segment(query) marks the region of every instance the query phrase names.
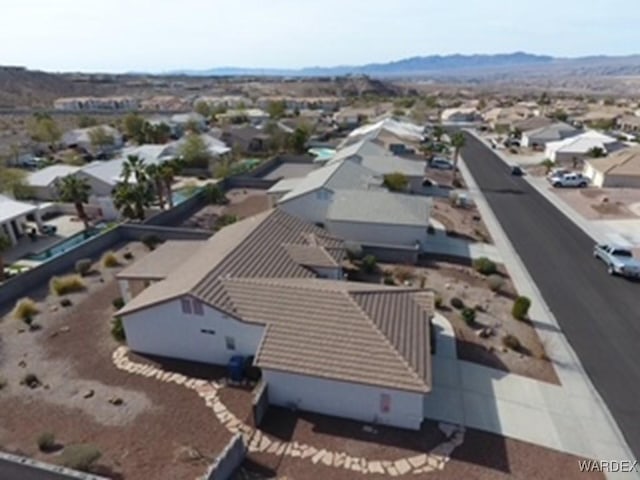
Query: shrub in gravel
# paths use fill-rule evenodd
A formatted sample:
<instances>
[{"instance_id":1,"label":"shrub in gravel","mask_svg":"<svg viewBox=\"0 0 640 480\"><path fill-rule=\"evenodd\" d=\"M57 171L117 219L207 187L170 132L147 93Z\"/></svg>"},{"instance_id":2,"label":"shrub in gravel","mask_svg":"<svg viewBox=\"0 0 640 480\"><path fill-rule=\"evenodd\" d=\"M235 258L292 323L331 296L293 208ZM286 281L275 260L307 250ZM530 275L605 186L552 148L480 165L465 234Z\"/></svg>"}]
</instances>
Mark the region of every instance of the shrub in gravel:
<instances>
[{"instance_id":1,"label":"shrub in gravel","mask_svg":"<svg viewBox=\"0 0 640 480\"><path fill-rule=\"evenodd\" d=\"M40 451L44 452L48 452L53 450L56 444L55 441L55 435L50 432L44 432L38 436L37 441L37 445Z\"/></svg>"},{"instance_id":2,"label":"shrub in gravel","mask_svg":"<svg viewBox=\"0 0 640 480\"><path fill-rule=\"evenodd\" d=\"M376 271L377 267L377 260L375 256L371 255L367 255L363 258L362 262L362 266L363 270L367 273L372 273Z\"/></svg>"},{"instance_id":3,"label":"shrub in gravel","mask_svg":"<svg viewBox=\"0 0 640 480\"><path fill-rule=\"evenodd\" d=\"M161 243L161 239L156 235L152 234L146 234L141 237L141 241L149 250L153 250Z\"/></svg>"},{"instance_id":4,"label":"shrub in gravel","mask_svg":"<svg viewBox=\"0 0 640 480\"><path fill-rule=\"evenodd\" d=\"M463 309L465 306L463 300L457 297L453 297L450 301L451 306L456 309L459 310Z\"/></svg>"},{"instance_id":5,"label":"shrub in gravel","mask_svg":"<svg viewBox=\"0 0 640 480\"><path fill-rule=\"evenodd\" d=\"M517 351L521 348L521 344L518 338L514 335L510 334L506 334L502 339L502 342L504 346L512 350Z\"/></svg>"},{"instance_id":6,"label":"shrub in gravel","mask_svg":"<svg viewBox=\"0 0 640 480\"><path fill-rule=\"evenodd\" d=\"M39 379L36 374L30 373L26 373L23 377L20 383L30 388L36 388L41 385L41 381Z\"/></svg>"},{"instance_id":7,"label":"shrub in gravel","mask_svg":"<svg viewBox=\"0 0 640 480\"><path fill-rule=\"evenodd\" d=\"M105 253L102 257L101 262L104 268L113 268L117 267L121 264L120 263L114 252L110 251Z\"/></svg>"},{"instance_id":8,"label":"shrub in gravel","mask_svg":"<svg viewBox=\"0 0 640 480\"><path fill-rule=\"evenodd\" d=\"M484 275L492 275L497 273L497 265L493 261L486 257L481 257L473 260L473 268L480 273Z\"/></svg>"},{"instance_id":9,"label":"shrub in gravel","mask_svg":"<svg viewBox=\"0 0 640 480\"><path fill-rule=\"evenodd\" d=\"M363 256L363 252L362 247L359 243L349 241L345 243L345 249L347 257L350 261L356 260L360 260Z\"/></svg>"},{"instance_id":10,"label":"shrub in gravel","mask_svg":"<svg viewBox=\"0 0 640 480\"><path fill-rule=\"evenodd\" d=\"M6 387L8 382L7 381L5 378L0 376L0 390L2 390Z\"/></svg>"},{"instance_id":11,"label":"shrub in gravel","mask_svg":"<svg viewBox=\"0 0 640 480\"><path fill-rule=\"evenodd\" d=\"M442 309L444 306L444 301L441 295L435 295L434 300L434 305L436 309Z\"/></svg>"},{"instance_id":12,"label":"shrub in gravel","mask_svg":"<svg viewBox=\"0 0 640 480\"><path fill-rule=\"evenodd\" d=\"M82 276L86 276L91 271L92 265L92 261L89 259L81 259L75 262L75 272L80 275Z\"/></svg>"},{"instance_id":13,"label":"shrub in gravel","mask_svg":"<svg viewBox=\"0 0 640 480\"><path fill-rule=\"evenodd\" d=\"M63 465L68 468L87 472L95 462L101 457L101 453L99 449L93 445L89 444L78 444L65 447L61 455Z\"/></svg>"},{"instance_id":14,"label":"shrub in gravel","mask_svg":"<svg viewBox=\"0 0 640 480\"><path fill-rule=\"evenodd\" d=\"M82 291L86 288L85 283L79 275L68 275L60 277L53 277L50 282L50 288L51 292L59 296L65 295L71 293Z\"/></svg>"},{"instance_id":15,"label":"shrub in gravel","mask_svg":"<svg viewBox=\"0 0 640 480\"><path fill-rule=\"evenodd\" d=\"M124 299L123 301L122 297L117 297L112 300L112 304L115 309L118 310L122 308L125 304Z\"/></svg>"},{"instance_id":16,"label":"shrub in gravel","mask_svg":"<svg viewBox=\"0 0 640 480\"><path fill-rule=\"evenodd\" d=\"M526 320L528 312L531 305L531 302L529 298L524 296L519 296L515 301L512 308L512 316L519 320Z\"/></svg>"},{"instance_id":17,"label":"shrub in gravel","mask_svg":"<svg viewBox=\"0 0 640 480\"><path fill-rule=\"evenodd\" d=\"M499 292L502 288L504 284L504 280L501 276L496 274L491 274L487 279L487 284L489 288L492 292Z\"/></svg>"},{"instance_id":18,"label":"shrub in gravel","mask_svg":"<svg viewBox=\"0 0 640 480\"><path fill-rule=\"evenodd\" d=\"M68 307L72 306L72 302L71 300L67 298L63 298L62 300L61 298L60 305L63 307Z\"/></svg>"},{"instance_id":19,"label":"shrub in gravel","mask_svg":"<svg viewBox=\"0 0 640 480\"><path fill-rule=\"evenodd\" d=\"M396 283L392 276L385 276L383 280L383 283L386 285L392 286L396 285Z\"/></svg>"},{"instance_id":20,"label":"shrub in gravel","mask_svg":"<svg viewBox=\"0 0 640 480\"><path fill-rule=\"evenodd\" d=\"M12 313L12 316L18 320L23 321L29 325L35 315L39 313L39 310L36 303L31 299L26 297L19 300L16 304Z\"/></svg>"},{"instance_id":21,"label":"shrub in gravel","mask_svg":"<svg viewBox=\"0 0 640 480\"><path fill-rule=\"evenodd\" d=\"M472 326L475 322L476 315L476 311L473 309L465 307L461 310L461 315L465 322L468 326Z\"/></svg>"},{"instance_id":22,"label":"shrub in gravel","mask_svg":"<svg viewBox=\"0 0 640 480\"><path fill-rule=\"evenodd\" d=\"M134 257L133 253L128 251L123 254L123 258L126 260L132 260Z\"/></svg>"},{"instance_id":23,"label":"shrub in gravel","mask_svg":"<svg viewBox=\"0 0 640 480\"><path fill-rule=\"evenodd\" d=\"M111 333L114 339L119 342L123 342L126 340L126 336L123 324L121 317L115 317L112 323L111 329Z\"/></svg>"},{"instance_id":24,"label":"shrub in gravel","mask_svg":"<svg viewBox=\"0 0 640 480\"><path fill-rule=\"evenodd\" d=\"M402 266L398 266L394 268L393 273L398 280L402 283L411 280L414 276L414 272L410 267Z\"/></svg>"}]
</instances>

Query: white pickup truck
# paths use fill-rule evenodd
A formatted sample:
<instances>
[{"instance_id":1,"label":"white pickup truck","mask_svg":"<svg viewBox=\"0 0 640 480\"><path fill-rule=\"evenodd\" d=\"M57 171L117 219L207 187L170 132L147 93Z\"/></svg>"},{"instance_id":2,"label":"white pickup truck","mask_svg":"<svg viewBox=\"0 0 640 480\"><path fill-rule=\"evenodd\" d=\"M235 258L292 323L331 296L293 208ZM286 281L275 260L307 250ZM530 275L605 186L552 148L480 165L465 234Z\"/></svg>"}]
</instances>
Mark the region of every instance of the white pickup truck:
<instances>
[{"instance_id":1,"label":"white pickup truck","mask_svg":"<svg viewBox=\"0 0 640 480\"><path fill-rule=\"evenodd\" d=\"M601 244L594 247L593 255L604 262L607 266L607 270L610 275L619 275L632 278L640 278L640 261L633 258L633 254L629 249L612 245Z\"/></svg>"},{"instance_id":2,"label":"white pickup truck","mask_svg":"<svg viewBox=\"0 0 640 480\"><path fill-rule=\"evenodd\" d=\"M564 173L553 176L549 179L553 187L574 187L583 188L588 186L589 182L588 178L579 173Z\"/></svg>"}]
</instances>

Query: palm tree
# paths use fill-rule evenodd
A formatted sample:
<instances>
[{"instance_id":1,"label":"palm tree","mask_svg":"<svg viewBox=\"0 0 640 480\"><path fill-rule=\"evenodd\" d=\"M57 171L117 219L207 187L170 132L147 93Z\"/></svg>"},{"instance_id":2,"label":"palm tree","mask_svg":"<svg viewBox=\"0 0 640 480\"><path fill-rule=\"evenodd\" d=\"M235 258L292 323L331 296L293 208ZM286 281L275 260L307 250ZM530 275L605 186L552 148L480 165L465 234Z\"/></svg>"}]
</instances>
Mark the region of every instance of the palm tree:
<instances>
[{"instance_id":1,"label":"palm tree","mask_svg":"<svg viewBox=\"0 0 640 480\"><path fill-rule=\"evenodd\" d=\"M169 206L171 209L174 205L172 191L172 184L174 180L176 175L178 175L182 167L182 163L181 160L177 158L166 162L161 165L160 170L160 175L164 184L166 196L168 200Z\"/></svg>"},{"instance_id":2,"label":"palm tree","mask_svg":"<svg viewBox=\"0 0 640 480\"><path fill-rule=\"evenodd\" d=\"M5 266L3 255L4 252L11 248L12 244L9 238L5 234L0 234L0 281L3 281L5 278L4 266Z\"/></svg>"},{"instance_id":3,"label":"palm tree","mask_svg":"<svg viewBox=\"0 0 640 480\"><path fill-rule=\"evenodd\" d=\"M164 186L164 182L162 174L161 169L158 165L152 164L147 166L146 167L146 173L149 179L152 183L161 208L163 211L165 207Z\"/></svg>"},{"instance_id":4,"label":"palm tree","mask_svg":"<svg viewBox=\"0 0 640 480\"><path fill-rule=\"evenodd\" d=\"M461 150L465 145L466 140L464 134L461 132L456 132L451 139L451 144L454 148L454 159L453 178L456 179L458 171L458 162Z\"/></svg>"},{"instance_id":5,"label":"palm tree","mask_svg":"<svg viewBox=\"0 0 640 480\"><path fill-rule=\"evenodd\" d=\"M435 125L433 129L433 133L432 134L436 141L440 142L442 137L445 133L445 132L444 128L440 125Z\"/></svg>"},{"instance_id":6,"label":"palm tree","mask_svg":"<svg viewBox=\"0 0 640 480\"><path fill-rule=\"evenodd\" d=\"M145 208L149 207L153 199L153 188L149 182L139 183L120 182L113 190L113 200L114 204L122 214L126 218L143 221L145 218Z\"/></svg>"},{"instance_id":7,"label":"palm tree","mask_svg":"<svg viewBox=\"0 0 640 480\"><path fill-rule=\"evenodd\" d=\"M127 157L127 159L122 166L122 172L121 176L124 182L129 182L132 177L134 178L136 183L144 183L148 181L148 177L144 160L136 155L131 155Z\"/></svg>"},{"instance_id":8,"label":"palm tree","mask_svg":"<svg viewBox=\"0 0 640 480\"><path fill-rule=\"evenodd\" d=\"M69 175L59 180L57 186L58 194L61 201L66 202L73 203L75 207L78 216L83 222L86 228L88 228L88 217L84 209L84 204L88 202L91 191L91 187L86 179L73 175Z\"/></svg>"}]
</instances>

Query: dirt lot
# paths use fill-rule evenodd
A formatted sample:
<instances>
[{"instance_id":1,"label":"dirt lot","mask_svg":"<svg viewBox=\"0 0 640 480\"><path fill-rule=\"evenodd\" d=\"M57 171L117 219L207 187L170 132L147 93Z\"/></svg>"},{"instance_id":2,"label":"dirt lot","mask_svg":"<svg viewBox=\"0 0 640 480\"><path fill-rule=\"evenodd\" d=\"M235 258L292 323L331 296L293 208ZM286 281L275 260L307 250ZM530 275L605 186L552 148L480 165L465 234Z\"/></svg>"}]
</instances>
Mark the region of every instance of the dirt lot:
<instances>
[{"instance_id":1,"label":"dirt lot","mask_svg":"<svg viewBox=\"0 0 640 480\"><path fill-rule=\"evenodd\" d=\"M610 219L621 219L638 218L639 214L634 211L640 212L640 193L637 189L589 188L583 189L552 189L556 194L587 219L591 220Z\"/></svg>"},{"instance_id":2,"label":"dirt lot","mask_svg":"<svg viewBox=\"0 0 640 480\"><path fill-rule=\"evenodd\" d=\"M0 448L55 463L60 461L60 452L45 454L38 451L35 440L43 432L53 432L60 444L89 443L96 445L102 453L95 471L115 478L138 479L190 479L203 474L211 460L228 441L230 434L218 422L214 415L194 392L178 386L136 375L129 375L115 368L110 357L118 344L110 336L110 322L114 309L110 302L119 295L113 276L120 268L108 269L96 266L97 273L84 278L88 287L85 292L68 295L74 305L67 308L59 307L59 298L51 297L44 287L32 295L42 310L34 319L42 328L36 331L23 331L25 326L7 314L0 325L0 376L7 380L7 386L0 391L0 408L4 414L0 431ZM19 384L25 373L35 373L43 384L33 390ZM134 242L126 247L138 258L145 254L145 247ZM124 402L117 406L108 401L118 397Z\"/></svg>"},{"instance_id":3,"label":"dirt lot","mask_svg":"<svg viewBox=\"0 0 640 480\"><path fill-rule=\"evenodd\" d=\"M454 207L448 199L438 198L434 198L431 213L431 217L444 225L448 235L476 242L493 243L490 234L482 219L476 206L470 206L465 208L461 207Z\"/></svg>"},{"instance_id":4,"label":"dirt lot","mask_svg":"<svg viewBox=\"0 0 640 480\"><path fill-rule=\"evenodd\" d=\"M226 195L229 201L228 205L209 205L205 207L181 224L184 227L214 230L218 228L220 216L229 215L233 215L239 220L259 213L270 209L269 200L265 190L251 189L231 189Z\"/></svg>"},{"instance_id":5,"label":"dirt lot","mask_svg":"<svg viewBox=\"0 0 640 480\"><path fill-rule=\"evenodd\" d=\"M515 320L511 315L511 310L516 294L515 289L504 269L499 266L499 275L504 281L499 293L491 292L487 285L487 278L477 272L468 265L454 263L453 259L439 259L434 256L432 260L422 260L419 267L387 264L378 264L380 271L374 274L366 275L360 272L350 277L355 280L383 283L385 271L390 273L398 284L405 282L418 286L424 281L424 288L435 291L442 299L442 307L439 311L452 323L456 335L458 355L461 359L540 380L558 384L559 380L551 363L546 356L544 347L531 322ZM472 326L467 325L458 310L452 307L450 302L453 297L457 297L463 301L465 305L476 310L476 320ZM516 335L522 346L517 352L503 347L502 339L507 334ZM484 329L491 329L491 335L487 338L483 338L478 334Z\"/></svg>"}]
</instances>

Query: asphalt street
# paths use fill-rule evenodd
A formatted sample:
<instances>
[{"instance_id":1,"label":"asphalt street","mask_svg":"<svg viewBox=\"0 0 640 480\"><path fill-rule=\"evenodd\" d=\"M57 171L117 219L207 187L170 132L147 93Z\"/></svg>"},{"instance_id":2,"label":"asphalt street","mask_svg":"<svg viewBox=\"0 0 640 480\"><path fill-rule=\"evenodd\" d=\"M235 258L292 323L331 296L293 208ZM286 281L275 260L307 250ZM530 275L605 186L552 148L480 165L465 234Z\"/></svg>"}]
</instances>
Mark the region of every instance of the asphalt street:
<instances>
[{"instance_id":1,"label":"asphalt street","mask_svg":"<svg viewBox=\"0 0 640 480\"><path fill-rule=\"evenodd\" d=\"M488 146L466 132L466 143L462 155L467 166L514 247L525 265L596 388L607 404L637 459L640 459L640 283L609 276L603 264L592 257L594 241L553 205L521 178L512 176L509 168Z\"/></svg>"}]
</instances>

